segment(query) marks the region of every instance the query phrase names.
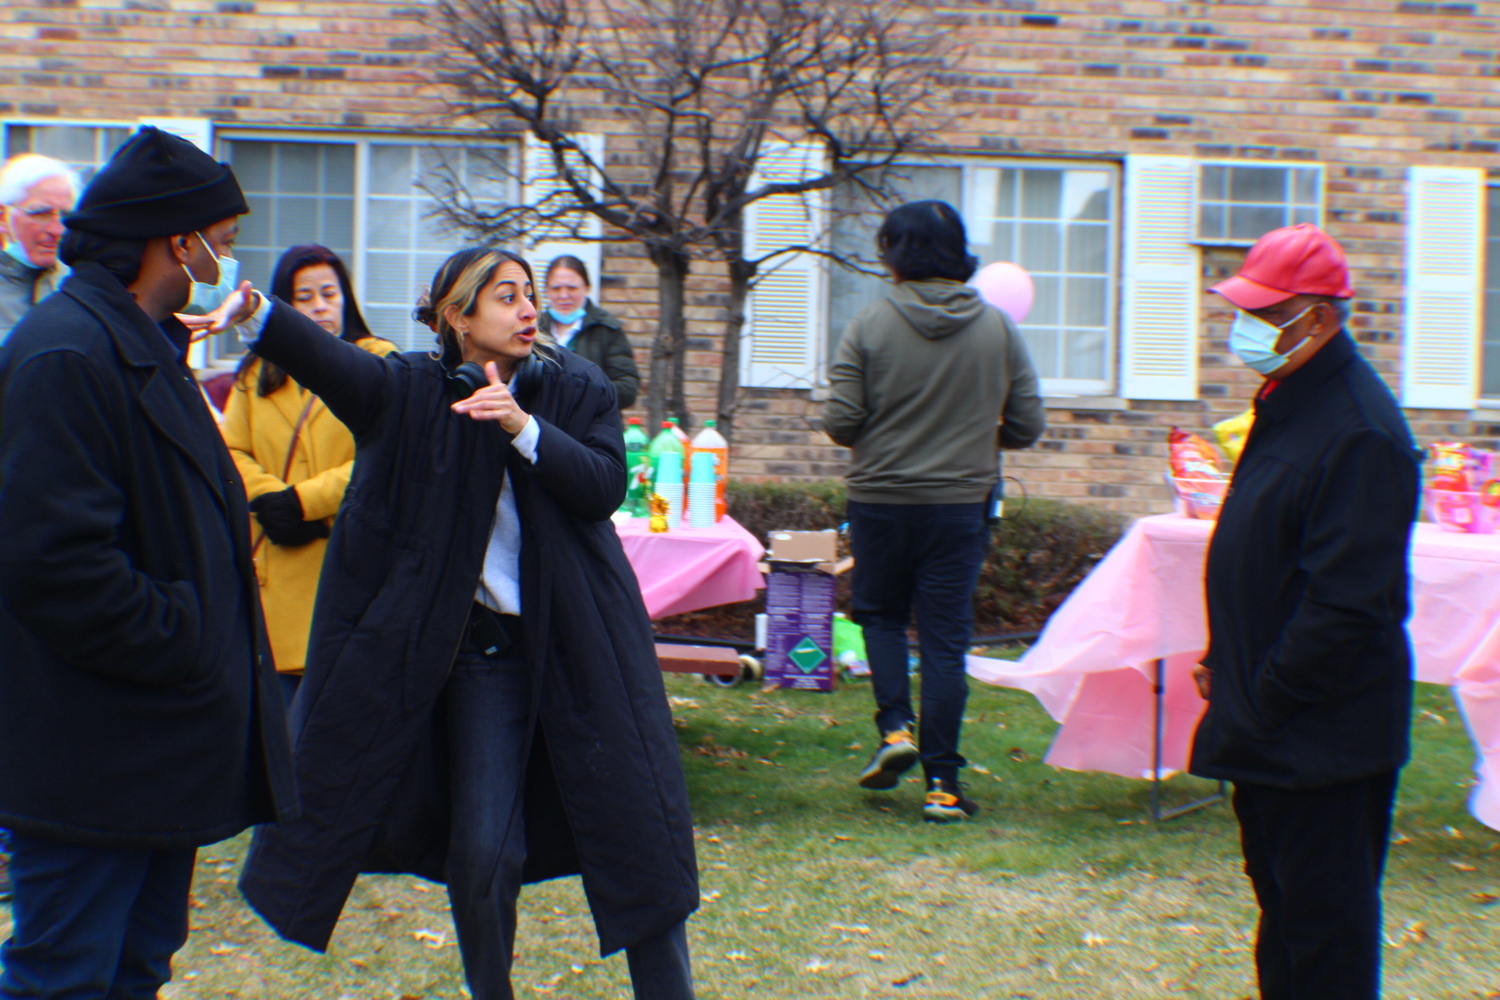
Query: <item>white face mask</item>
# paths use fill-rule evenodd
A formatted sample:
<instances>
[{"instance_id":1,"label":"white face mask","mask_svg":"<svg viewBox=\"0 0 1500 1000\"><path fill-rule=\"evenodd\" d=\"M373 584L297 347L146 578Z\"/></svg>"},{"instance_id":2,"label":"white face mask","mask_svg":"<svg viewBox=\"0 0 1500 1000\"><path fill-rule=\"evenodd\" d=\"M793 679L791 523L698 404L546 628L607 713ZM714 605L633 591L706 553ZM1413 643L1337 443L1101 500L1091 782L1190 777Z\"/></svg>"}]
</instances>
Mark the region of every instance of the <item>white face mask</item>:
<instances>
[{"instance_id":1,"label":"white face mask","mask_svg":"<svg viewBox=\"0 0 1500 1000\"><path fill-rule=\"evenodd\" d=\"M1279 327L1243 311L1238 311L1230 331L1229 347L1242 363L1264 376L1269 376L1286 364L1294 352L1307 343L1311 336L1305 337L1282 355L1275 352L1275 344L1286 329L1299 320L1315 307L1310 306Z\"/></svg>"},{"instance_id":2,"label":"white face mask","mask_svg":"<svg viewBox=\"0 0 1500 1000\"><path fill-rule=\"evenodd\" d=\"M234 258L214 255L217 261L219 274L217 283L211 284L198 281L186 264L181 265L192 283L188 302L179 312L192 315L207 315L224 303L237 287L238 263ZM199 237L212 256L214 251L200 232Z\"/></svg>"}]
</instances>

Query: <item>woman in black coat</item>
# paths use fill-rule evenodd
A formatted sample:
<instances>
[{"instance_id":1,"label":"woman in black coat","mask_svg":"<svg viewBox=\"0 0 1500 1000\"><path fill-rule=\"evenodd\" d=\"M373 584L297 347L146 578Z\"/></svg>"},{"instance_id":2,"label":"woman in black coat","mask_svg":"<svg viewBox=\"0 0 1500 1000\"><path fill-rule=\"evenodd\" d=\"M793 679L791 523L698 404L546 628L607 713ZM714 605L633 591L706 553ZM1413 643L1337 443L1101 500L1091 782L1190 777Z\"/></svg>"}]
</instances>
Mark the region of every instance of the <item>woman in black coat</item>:
<instances>
[{"instance_id":1,"label":"woman in black coat","mask_svg":"<svg viewBox=\"0 0 1500 1000\"><path fill-rule=\"evenodd\" d=\"M538 329L562 346L599 366L614 386L620 410L628 409L635 404L639 389L640 377L632 346L619 320L589 298L591 289L587 266L576 256L564 255L553 259L549 264L546 279L549 307L539 315Z\"/></svg>"},{"instance_id":2,"label":"woman in black coat","mask_svg":"<svg viewBox=\"0 0 1500 1000\"><path fill-rule=\"evenodd\" d=\"M520 882L581 873L604 955L625 947L639 998L691 998L684 921L699 903L692 827L677 747L639 586L609 519L625 495L623 440L614 390L599 368L565 351L537 358L530 266L505 251L477 249L458 253L440 268L430 294L443 357L412 353L380 358L335 338L285 304L273 301L255 350L321 397L355 436L358 450L352 481L329 544L314 617L305 680L292 708L296 773L303 801L303 820L258 831L241 885L249 901L284 937L323 950L359 871L410 872L447 882L469 985L476 1000L506 998Z\"/></svg>"}]
</instances>

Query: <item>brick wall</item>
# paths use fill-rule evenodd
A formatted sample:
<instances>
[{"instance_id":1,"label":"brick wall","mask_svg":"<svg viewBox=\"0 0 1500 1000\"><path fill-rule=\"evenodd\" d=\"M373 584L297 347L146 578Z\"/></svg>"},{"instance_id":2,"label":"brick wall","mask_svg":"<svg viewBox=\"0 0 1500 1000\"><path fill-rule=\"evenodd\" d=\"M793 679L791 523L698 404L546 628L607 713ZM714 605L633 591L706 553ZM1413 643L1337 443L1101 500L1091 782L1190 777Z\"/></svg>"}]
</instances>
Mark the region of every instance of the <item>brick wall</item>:
<instances>
[{"instance_id":1,"label":"brick wall","mask_svg":"<svg viewBox=\"0 0 1500 1000\"><path fill-rule=\"evenodd\" d=\"M1384 0L1186 4L1139 0L1047 4L1041 0L979 0L935 5L969 49L945 76L956 118L944 141L953 154L1111 159L1141 153L1325 164L1327 228L1349 251L1357 290L1352 330L1367 355L1394 385L1400 362L1404 171L1408 165L1500 166L1500 2L1455 3ZM427 4L354 0L11 0L0 12L0 116L133 120L142 115L210 117L225 127L299 127L415 131L446 129L441 89L430 81L431 59L440 48ZM1008 466L1033 494L1068 498L1133 513L1165 509L1165 435L1173 423L1198 432L1244 408L1258 380L1225 353L1228 312L1205 295L1199 402L1051 401L1049 434L1035 451L1014 456ZM844 453L811 427L819 406L808 392L746 390L734 458L736 473L760 477L819 477L839 474ZM696 416L713 412L724 288L715 270L704 267L690 279L688 387ZM600 299L626 321L645 364L656 311L654 272L634 246L608 246ZM1500 414L1416 411L1409 414L1420 438L1456 437L1495 444ZM1204 253L1205 284L1235 271L1242 251ZM581 125L603 131L615 128L599 109L583 109ZM615 136L610 158L629 158L630 136Z\"/></svg>"}]
</instances>

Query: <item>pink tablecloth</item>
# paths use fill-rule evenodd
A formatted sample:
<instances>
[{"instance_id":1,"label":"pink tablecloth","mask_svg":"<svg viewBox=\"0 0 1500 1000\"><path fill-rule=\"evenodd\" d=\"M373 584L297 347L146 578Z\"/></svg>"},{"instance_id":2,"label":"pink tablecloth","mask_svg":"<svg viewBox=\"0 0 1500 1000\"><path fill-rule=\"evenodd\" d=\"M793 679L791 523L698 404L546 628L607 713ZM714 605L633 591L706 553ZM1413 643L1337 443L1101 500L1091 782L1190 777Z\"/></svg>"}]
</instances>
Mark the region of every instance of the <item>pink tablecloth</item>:
<instances>
[{"instance_id":1,"label":"pink tablecloth","mask_svg":"<svg viewBox=\"0 0 1500 1000\"><path fill-rule=\"evenodd\" d=\"M1054 614L1037 642L1018 663L970 656L969 673L983 682L1031 691L1061 725L1046 761L1061 767L1148 778L1152 760L1153 701L1150 681L1156 658L1167 660L1163 766L1175 770L1185 768L1193 732L1204 708L1189 674L1207 644L1202 578L1205 556L1214 523L1169 514L1138 519L1118 544ZM1420 523L1413 538L1413 615L1410 625L1419 680L1453 686L1478 750L1478 782L1469 805L1476 818L1500 830L1500 536L1456 534Z\"/></svg>"},{"instance_id":2,"label":"pink tablecloth","mask_svg":"<svg viewBox=\"0 0 1500 1000\"><path fill-rule=\"evenodd\" d=\"M615 525L626 555L636 572L649 616L654 619L693 610L752 599L765 581L757 566L765 551L755 537L727 515L720 523L708 528L675 527L666 533L651 534L646 517Z\"/></svg>"}]
</instances>

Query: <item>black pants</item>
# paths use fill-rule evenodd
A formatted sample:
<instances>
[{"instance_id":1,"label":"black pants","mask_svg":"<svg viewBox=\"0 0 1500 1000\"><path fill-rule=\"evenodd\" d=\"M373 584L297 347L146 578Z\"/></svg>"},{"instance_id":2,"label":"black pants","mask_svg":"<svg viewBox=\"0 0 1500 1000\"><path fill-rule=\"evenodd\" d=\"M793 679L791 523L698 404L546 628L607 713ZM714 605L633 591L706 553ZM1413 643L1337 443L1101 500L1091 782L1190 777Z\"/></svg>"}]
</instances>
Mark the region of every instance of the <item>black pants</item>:
<instances>
[{"instance_id":1,"label":"black pants","mask_svg":"<svg viewBox=\"0 0 1500 1000\"><path fill-rule=\"evenodd\" d=\"M519 652L519 621L511 616L496 616L505 620L505 631L516 645L488 657L472 633L460 648L442 697L449 733L453 821L446 875L449 895L466 977L474 1000L511 1000L510 969L516 930L516 906L526 854L524 819L524 771L530 728L531 682L528 666ZM626 951L637 1000L692 1000L693 994L685 925L681 925ZM494 630L481 640L490 649Z\"/></svg>"},{"instance_id":2,"label":"black pants","mask_svg":"<svg viewBox=\"0 0 1500 1000\"><path fill-rule=\"evenodd\" d=\"M973 594L989 541L983 503L931 505L878 504L849 501L848 510L853 557L853 620L862 625L877 707L875 723L883 734L917 721L911 702L908 669L907 629L915 610L919 642L922 683L919 745L926 775L952 780L966 761L959 751L961 725L968 692L965 658L973 630Z\"/></svg>"},{"instance_id":3,"label":"black pants","mask_svg":"<svg viewBox=\"0 0 1500 1000\"><path fill-rule=\"evenodd\" d=\"M84 847L12 832L13 926L11 937L0 948L0 998L20 1000L153 1000L171 975L171 959L188 937L188 901L196 849L133 850Z\"/></svg>"},{"instance_id":4,"label":"black pants","mask_svg":"<svg viewBox=\"0 0 1500 1000\"><path fill-rule=\"evenodd\" d=\"M1261 997L1265 1000L1376 1000L1379 994L1382 929L1380 887L1387 850L1398 772L1390 773L1316 789L1290 790L1242 783L1235 786L1233 802L1241 827L1245 865L1261 909L1256 952Z\"/></svg>"}]
</instances>

